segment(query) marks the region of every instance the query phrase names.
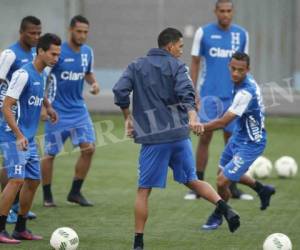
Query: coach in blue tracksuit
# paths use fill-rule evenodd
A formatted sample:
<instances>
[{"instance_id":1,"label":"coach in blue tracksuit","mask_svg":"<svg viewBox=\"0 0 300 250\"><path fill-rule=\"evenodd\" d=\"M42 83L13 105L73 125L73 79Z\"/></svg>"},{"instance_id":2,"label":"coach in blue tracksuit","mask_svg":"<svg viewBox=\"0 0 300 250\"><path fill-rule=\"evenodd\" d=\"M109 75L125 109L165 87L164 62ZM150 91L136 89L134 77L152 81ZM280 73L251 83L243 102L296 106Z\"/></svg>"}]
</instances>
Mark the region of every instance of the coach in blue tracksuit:
<instances>
[{"instance_id":1,"label":"coach in blue tracksuit","mask_svg":"<svg viewBox=\"0 0 300 250\"><path fill-rule=\"evenodd\" d=\"M178 59L182 55L183 41L181 32L172 28L167 28L161 32L158 38L158 48L151 49L145 57L139 58L130 64L114 87L115 103L121 108L124 115L126 132L128 136L134 138L135 142L142 144L139 161L139 173L138 188L135 206L135 232L134 249L143 249L143 233L148 214L147 202L152 188L165 188L168 166L173 170L174 179L178 182L184 184L216 205L223 214L228 222L230 231L235 231L239 225L239 217L220 197L208 183L197 180L191 142L189 138L189 129L191 128L195 134L200 134L202 126L198 121L195 109L195 95L191 80L186 65ZM129 109L131 92L133 91L132 116Z\"/></svg>"}]
</instances>

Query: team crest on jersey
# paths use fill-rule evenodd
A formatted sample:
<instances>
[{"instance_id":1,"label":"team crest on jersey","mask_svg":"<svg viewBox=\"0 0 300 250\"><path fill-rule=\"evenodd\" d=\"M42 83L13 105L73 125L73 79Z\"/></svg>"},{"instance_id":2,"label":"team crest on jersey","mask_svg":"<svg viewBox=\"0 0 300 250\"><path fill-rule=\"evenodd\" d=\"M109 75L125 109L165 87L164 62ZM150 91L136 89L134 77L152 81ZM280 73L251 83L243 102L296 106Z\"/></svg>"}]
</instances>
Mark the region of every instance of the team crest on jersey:
<instances>
[{"instance_id":1,"label":"team crest on jersey","mask_svg":"<svg viewBox=\"0 0 300 250\"><path fill-rule=\"evenodd\" d=\"M81 54L81 66L83 67L87 67L88 65L88 54Z\"/></svg>"},{"instance_id":2,"label":"team crest on jersey","mask_svg":"<svg viewBox=\"0 0 300 250\"><path fill-rule=\"evenodd\" d=\"M231 41L232 49L236 51L239 49L240 43L240 33L238 32L231 32Z\"/></svg>"}]
</instances>

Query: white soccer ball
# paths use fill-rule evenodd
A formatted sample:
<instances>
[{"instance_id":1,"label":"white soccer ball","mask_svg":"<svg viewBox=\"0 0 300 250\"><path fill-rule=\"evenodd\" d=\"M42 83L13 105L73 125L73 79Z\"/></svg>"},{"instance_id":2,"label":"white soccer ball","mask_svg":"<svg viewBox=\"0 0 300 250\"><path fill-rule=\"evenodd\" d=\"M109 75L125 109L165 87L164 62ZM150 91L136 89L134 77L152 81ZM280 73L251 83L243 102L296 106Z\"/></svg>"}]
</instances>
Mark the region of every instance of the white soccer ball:
<instances>
[{"instance_id":1,"label":"white soccer ball","mask_svg":"<svg viewBox=\"0 0 300 250\"><path fill-rule=\"evenodd\" d=\"M266 178L270 176L272 171L272 162L267 158L263 156L259 156L253 163L249 168L246 174L254 178Z\"/></svg>"},{"instance_id":2,"label":"white soccer ball","mask_svg":"<svg viewBox=\"0 0 300 250\"><path fill-rule=\"evenodd\" d=\"M276 172L279 177L287 178L292 177L296 175L298 170L298 166L296 162L293 157L287 156L281 156L275 163L275 168Z\"/></svg>"},{"instance_id":3,"label":"white soccer ball","mask_svg":"<svg viewBox=\"0 0 300 250\"><path fill-rule=\"evenodd\" d=\"M79 244L79 238L76 232L72 229L68 227L62 227L58 228L52 233L50 241L50 245L56 250L76 250Z\"/></svg>"},{"instance_id":4,"label":"white soccer ball","mask_svg":"<svg viewBox=\"0 0 300 250\"><path fill-rule=\"evenodd\" d=\"M280 233L275 233L270 235L265 239L265 240L263 244L263 250L292 250L292 244L289 238L289 237L284 234Z\"/></svg>"}]
</instances>

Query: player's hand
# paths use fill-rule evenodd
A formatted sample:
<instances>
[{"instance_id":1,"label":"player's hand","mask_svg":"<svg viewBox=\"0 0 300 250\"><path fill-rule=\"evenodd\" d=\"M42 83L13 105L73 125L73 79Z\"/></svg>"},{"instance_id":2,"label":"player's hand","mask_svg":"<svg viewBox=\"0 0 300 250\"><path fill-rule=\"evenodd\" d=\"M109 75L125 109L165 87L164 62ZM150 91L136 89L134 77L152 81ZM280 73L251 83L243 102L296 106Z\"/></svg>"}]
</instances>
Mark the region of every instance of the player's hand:
<instances>
[{"instance_id":1,"label":"player's hand","mask_svg":"<svg viewBox=\"0 0 300 250\"><path fill-rule=\"evenodd\" d=\"M134 137L134 133L133 122L131 116L129 116L125 121L125 132L127 137L132 138Z\"/></svg>"},{"instance_id":2,"label":"player's hand","mask_svg":"<svg viewBox=\"0 0 300 250\"><path fill-rule=\"evenodd\" d=\"M204 125L202 123L198 122L196 123L190 122L189 125L190 129L194 132L193 133L197 135L197 136L205 134L204 133Z\"/></svg>"},{"instance_id":3,"label":"player's hand","mask_svg":"<svg viewBox=\"0 0 300 250\"><path fill-rule=\"evenodd\" d=\"M28 147L28 141L26 137L25 138L23 134L19 134L21 135L17 136L17 139L16 144L19 150L24 151L26 151Z\"/></svg>"},{"instance_id":4,"label":"player's hand","mask_svg":"<svg viewBox=\"0 0 300 250\"><path fill-rule=\"evenodd\" d=\"M94 95L96 95L100 92L100 88L98 83L96 82L94 82L91 86L91 88L89 92Z\"/></svg>"},{"instance_id":5,"label":"player's hand","mask_svg":"<svg viewBox=\"0 0 300 250\"><path fill-rule=\"evenodd\" d=\"M190 129L197 135L200 135L204 129L202 124L199 122L197 112L194 110L190 110L188 113L189 120L189 124L188 124Z\"/></svg>"},{"instance_id":6,"label":"player's hand","mask_svg":"<svg viewBox=\"0 0 300 250\"><path fill-rule=\"evenodd\" d=\"M47 110L47 115L49 120L50 118L51 123L56 123L58 120L58 115L55 110L51 107L50 106Z\"/></svg>"}]
</instances>

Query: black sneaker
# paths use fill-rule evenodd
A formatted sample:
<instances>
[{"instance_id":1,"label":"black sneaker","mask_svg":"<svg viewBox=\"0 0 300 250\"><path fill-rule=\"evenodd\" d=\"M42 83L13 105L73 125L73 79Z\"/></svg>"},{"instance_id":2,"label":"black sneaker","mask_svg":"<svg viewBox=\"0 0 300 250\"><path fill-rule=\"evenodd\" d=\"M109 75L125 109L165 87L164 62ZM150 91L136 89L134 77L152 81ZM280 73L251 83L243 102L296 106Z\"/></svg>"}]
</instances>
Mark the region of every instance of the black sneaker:
<instances>
[{"instance_id":1,"label":"black sneaker","mask_svg":"<svg viewBox=\"0 0 300 250\"><path fill-rule=\"evenodd\" d=\"M260 192L259 191L258 195L261 201L261 205L260 209L263 210L264 210L269 206L270 202L271 196L275 194L275 192L276 192L274 187L270 185L264 185L264 186Z\"/></svg>"},{"instance_id":2,"label":"black sneaker","mask_svg":"<svg viewBox=\"0 0 300 250\"><path fill-rule=\"evenodd\" d=\"M77 194L68 193L70 194L68 195L67 200L70 202L80 204L78 205L88 207L93 206L93 204L85 199L85 198L81 193Z\"/></svg>"},{"instance_id":3,"label":"black sneaker","mask_svg":"<svg viewBox=\"0 0 300 250\"><path fill-rule=\"evenodd\" d=\"M235 212L230 206L224 214L224 216L228 224L229 229L232 233L236 231L240 225L240 218L237 212Z\"/></svg>"}]
</instances>

